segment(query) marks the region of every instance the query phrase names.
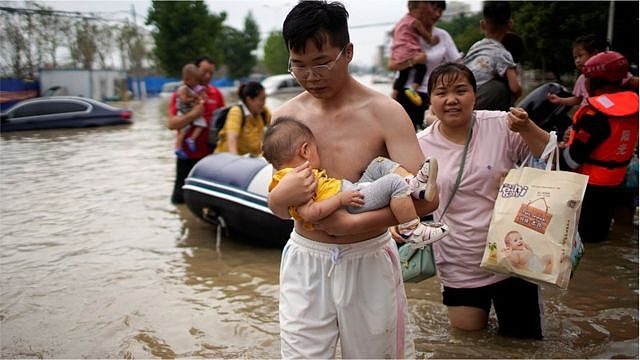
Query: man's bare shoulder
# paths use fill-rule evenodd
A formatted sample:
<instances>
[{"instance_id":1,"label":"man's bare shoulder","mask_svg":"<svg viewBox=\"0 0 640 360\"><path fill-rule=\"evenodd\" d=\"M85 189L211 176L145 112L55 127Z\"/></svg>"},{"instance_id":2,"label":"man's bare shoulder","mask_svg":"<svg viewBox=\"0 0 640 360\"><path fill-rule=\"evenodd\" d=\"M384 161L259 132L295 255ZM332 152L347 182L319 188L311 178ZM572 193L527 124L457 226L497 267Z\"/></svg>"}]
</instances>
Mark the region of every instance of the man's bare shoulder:
<instances>
[{"instance_id":1,"label":"man's bare shoulder","mask_svg":"<svg viewBox=\"0 0 640 360\"><path fill-rule=\"evenodd\" d=\"M391 122L400 121L408 116L400 104L389 96L380 92L365 86L363 93L365 99L364 103L367 108L376 115L375 118L382 119L387 123Z\"/></svg>"},{"instance_id":2,"label":"man's bare shoulder","mask_svg":"<svg viewBox=\"0 0 640 360\"><path fill-rule=\"evenodd\" d=\"M309 102L312 100L310 94L303 92L274 109L272 113L272 118L275 119L278 117L287 116L294 116L299 115L304 112L305 108L308 108Z\"/></svg>"}]
</instances>

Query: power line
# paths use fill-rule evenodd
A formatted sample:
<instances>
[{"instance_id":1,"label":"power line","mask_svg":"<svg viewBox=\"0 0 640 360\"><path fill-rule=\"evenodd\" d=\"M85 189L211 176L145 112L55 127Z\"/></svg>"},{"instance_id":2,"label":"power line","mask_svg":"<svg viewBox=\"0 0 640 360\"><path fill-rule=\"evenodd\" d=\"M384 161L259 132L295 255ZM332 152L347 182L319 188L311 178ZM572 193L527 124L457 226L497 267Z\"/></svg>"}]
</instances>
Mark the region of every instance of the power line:
<instances>
[{"instance_id":1,"label":"power line","mask_svg":"<svg viewBox=\"0 0 640 360\"><path fill-rule=\"evenodd\" d=\"M38 9L20 8L4 7L0 7L0 11L2 11L24 15L55 15L65 17L79 18L87 20L114 21L128 23L128 20L118 19L109 19L92 14L90 15L86 15L80 12L76 11L70 11L47 9Z\"/></svg>"}]
</instances>

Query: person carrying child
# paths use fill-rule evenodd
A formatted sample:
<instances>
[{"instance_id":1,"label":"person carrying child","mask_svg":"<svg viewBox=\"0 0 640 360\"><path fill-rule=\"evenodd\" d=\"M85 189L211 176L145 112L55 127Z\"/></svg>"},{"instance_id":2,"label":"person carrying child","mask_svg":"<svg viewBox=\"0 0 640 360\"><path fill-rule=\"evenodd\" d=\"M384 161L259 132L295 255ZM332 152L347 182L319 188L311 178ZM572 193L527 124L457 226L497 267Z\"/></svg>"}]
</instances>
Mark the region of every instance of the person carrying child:
<instances>
[{"instance_id":1,"label":"person carrying child","mask_svg":"<svg viewBox=\"0 0 640 360\"><path fill-rule=\"evenodd\" d=\"M608 236L615 209L623 192L620 185L624 182L628 167L633 157L638 141L638 95L624 86L622 81L628 76L629 64L626 57L614 51L604 51L593 56L582 66L582 72L586 79L586 87L588 91L587 105L581 106L574 115L567 145L563 150L560 157L560 165L563 170L570 170L589 176L580 215L579 232L584 243L605 241Z\"/></svg>"},{"instance_id":2,"label":"person carrying child","mask_svg":"<svg viewBox=\"0 0 640 360\"><path fill-rule=\"evenodd\" d=\"M574 41L572 50L574 62L576 67L580 73L574 84L573 92L573 96L569 97L560 97L555 94L549 94L548 99L552 104L569 106L586 105L589 93L585 83L586 79L583 73L584 64L593 56L603 51L607 50L608 46L607 42L594 34L588 34L577 37ZM633 89L638 89L638 78L628 72L622 81L622 85L627 86Z\"/></svg>"},{"instance_id":3,"label":"person carrying child","mask_svg":"<svg viewBox=\"0 0 640 360\"><path fill-rule=\"evenodd\" d=\"M473 72L477 85L477 95L476 110L497 110L508 111L514 97L516 99L522 95L522 89L518 79L517 66L511 54L502 43L504 37L512 27L510 4L506 1L484 1L483 6L483 19L479 24L485 35L484 39L473 44L464 58L464 64Z\"/></svg>"},{"instance_id":4,"label":"person carrying child","mask_svg":"<svg viewBox=\"0 0 640 360\"><path fill-rule=\"evenodd\" d=\"M426 61L426 53L421 49L420 42L420 37L422 37L426 43L431 46L435 45L439 42L439 38L435 36L422 24L421 20L427 1L408 1L408 6L409 12L396 23L393 32L393 42L391 52L392 61L396 63L401 63L408 61L410 66L399 71L399 76L394 80L393 87L392 98L397 99L399 92L404 91L407 96L414 104L418 106L422 104L422 100L417 92L427 72ZM410 87L405 90L405 83L407 83L411 69L415 70L414 77Z\"/></svg>"},{"instance_id":5,"label":"person carrying child","mask_svg":"<svg viewBox=\"0 0 640 360\"><path fill-rule=\"evenodd\" d=\"M206 101L205 87L199 84L201 76L198 67L193 64L186 64L182 70L182 76L183 84L176 91L176 98L177 114L180 116L189 113L196 104ZM208 125L203 116L199 116L189 123L181 128L176 139L175 152L179 159L184 159L189 158L183 148L183 142L193 152L197 150L196 140ZM187 134L193 128L188 137Z\"/></svg>"},{"instance_id":6,"label":"person carrying child","mask_svg":"<svg viewBox=\"0 0 640 360\"><path fill-rule=\"evenodd\" d=\"M439 240L448 233L447 225L429 226L422 224L413 204L412 198L432 201L435 195L435 181L437 174L437 161L432 158L427 158L414 176L397 163L387 158L379 156L372 160L360 179L355 184L349 181L332 178L327 176L326 170L320 168L320 159L316 141L311 131L306 125L291 117L280 117L266 130L262 147L263 155L273 166L276 171L269 187L269 191L276 187L283 176L308 161L317 180L316 194L305 204L288 209L294 219L303 221L306 228L312 229L312 224L326 217L342 207L355 214L390 206L392 212L399 222L398 231L406 242L419 246L423 246Z\"/></svg>"}]
</instances>

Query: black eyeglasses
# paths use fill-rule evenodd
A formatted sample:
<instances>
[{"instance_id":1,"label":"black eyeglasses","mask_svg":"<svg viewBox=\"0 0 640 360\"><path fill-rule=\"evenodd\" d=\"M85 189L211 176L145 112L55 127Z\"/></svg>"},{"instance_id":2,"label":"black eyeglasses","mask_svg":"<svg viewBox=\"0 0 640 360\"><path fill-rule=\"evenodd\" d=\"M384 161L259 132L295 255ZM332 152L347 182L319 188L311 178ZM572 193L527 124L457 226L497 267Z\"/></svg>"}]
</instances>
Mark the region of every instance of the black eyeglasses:
<instances>
[{"instance_id":1,"label":"black eyeglasses","mask_svg":"<svg viewBox=\"0 0 640 360\"><path fill-rule=\"evenodd\" d=\"M291 59L289 59L288 68L288 72L292 74L297 80L306 80L311 72L316 78L327 78L338 60L343 53L346 47L346 44L340 51L334 60L322 65L317 65L309 67L301 66L293 66L291 63Z\"/></svg>"}]
</instances>

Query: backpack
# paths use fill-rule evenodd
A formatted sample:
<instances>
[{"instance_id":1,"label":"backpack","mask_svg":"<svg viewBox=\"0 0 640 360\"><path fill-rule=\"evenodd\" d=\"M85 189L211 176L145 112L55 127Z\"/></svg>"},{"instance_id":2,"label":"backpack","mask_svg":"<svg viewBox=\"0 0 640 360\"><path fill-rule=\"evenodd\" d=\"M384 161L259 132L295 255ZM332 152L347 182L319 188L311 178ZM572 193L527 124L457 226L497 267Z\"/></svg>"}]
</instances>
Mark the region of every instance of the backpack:
<instances>
[{"instance_id":1,"label":"backpack","mask_svg":"<svg viewBox=\"0 0 640 360\"><path fill-rule=\"evenodd\" d=\"M235 106L241 107L241 105L236 104L220 108L214 111L212 117L208 140L208 145L211 153L215 152L219 138L219 133L223 128L226 122L228 114L231 108ZM241 128L244 127L245 121L245 115L243 109L241 108L241 112L242 118ZM265 113L263 110L262 117L265 127L266 123Z\"/></svg>"}]
</instances>

